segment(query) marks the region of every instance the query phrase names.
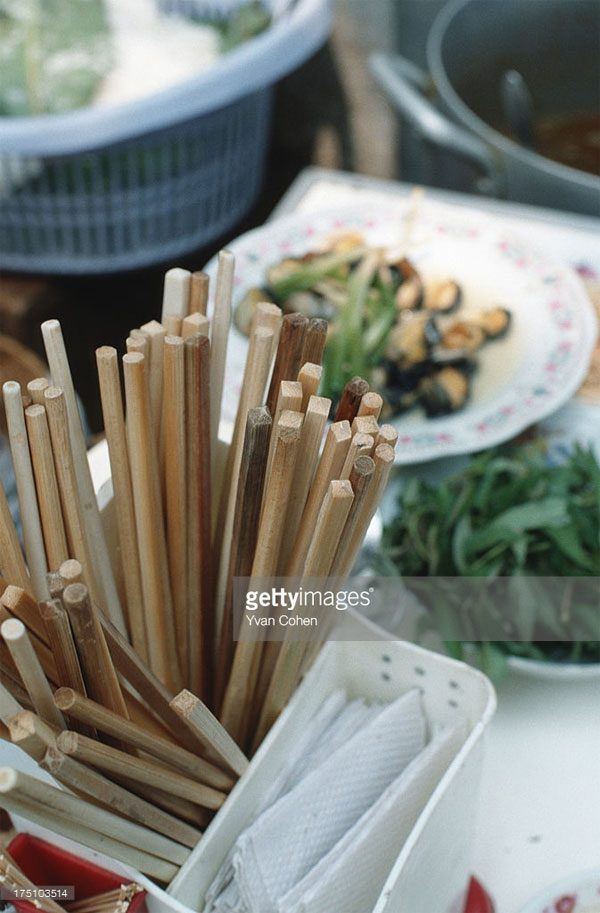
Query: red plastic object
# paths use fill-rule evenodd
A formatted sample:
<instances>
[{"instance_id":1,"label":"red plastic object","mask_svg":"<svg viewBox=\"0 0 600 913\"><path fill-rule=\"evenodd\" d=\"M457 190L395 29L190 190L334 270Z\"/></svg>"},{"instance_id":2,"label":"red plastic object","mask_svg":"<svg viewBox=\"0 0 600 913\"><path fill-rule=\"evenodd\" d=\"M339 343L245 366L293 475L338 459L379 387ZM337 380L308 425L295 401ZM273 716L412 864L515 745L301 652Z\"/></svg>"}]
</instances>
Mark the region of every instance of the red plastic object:
<instances>
[{"instance_id":1,"label":"red plastic object","mask_svg":"<svg viewBox=\"0 0 600 913\"><path fill-rule=\"evenodd\" d=\"M472 878L470 884L464 913L495 913L495 908L488 894L477 880Z\"/></svg>"},{"instance_id":2,"label":"red plastic object","mask_svg":"<svg viewBox=\"0 0 600 913\"><path fill-rule=\"evenodd\" d=\"M75 856L57 847L30 835L21 833L12 840L8 848L10 854L28 878L35 884L41 886L61 885L74 887L76 900L82 900L101 893L119 888L124 882L123 877L107 871L88 861ZM140 892L132 901L129 907L130 913L146 913L145 892ZM33 905L26 902L14 901L14 907L21 913L40 913Z\"/></svg>"}]
</instances>

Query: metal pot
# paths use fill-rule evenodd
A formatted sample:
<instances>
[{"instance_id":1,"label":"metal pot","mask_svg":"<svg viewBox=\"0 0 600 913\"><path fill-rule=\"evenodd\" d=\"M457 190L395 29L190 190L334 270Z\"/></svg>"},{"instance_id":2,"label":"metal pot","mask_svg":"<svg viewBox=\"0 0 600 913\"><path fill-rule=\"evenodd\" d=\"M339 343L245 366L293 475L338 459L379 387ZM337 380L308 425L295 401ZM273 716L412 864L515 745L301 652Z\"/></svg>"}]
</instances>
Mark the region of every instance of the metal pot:
<instances>
[{"instance_id":1,"label":"metal pot","mask_svg":"<svg viewBox=\"0 0 600 913\"><path fill-rule=\"evenodd\" d=\"M598 42L600 31L600 3L596 0L453 0L436 16L427 41L428 73L401 56L377 53L371 58L372 72L397 109L430 149L441 150L445 159L458 157L479 175L474 187L480 192L508 199L600 216L600 177L556 162L518 144L496 128L503 125L500 85L503 73L513 68L523 75L533 95L535 114L542 117L579 112L596 113L600 108L600 58Z\"/></svg>"}]
</instances>

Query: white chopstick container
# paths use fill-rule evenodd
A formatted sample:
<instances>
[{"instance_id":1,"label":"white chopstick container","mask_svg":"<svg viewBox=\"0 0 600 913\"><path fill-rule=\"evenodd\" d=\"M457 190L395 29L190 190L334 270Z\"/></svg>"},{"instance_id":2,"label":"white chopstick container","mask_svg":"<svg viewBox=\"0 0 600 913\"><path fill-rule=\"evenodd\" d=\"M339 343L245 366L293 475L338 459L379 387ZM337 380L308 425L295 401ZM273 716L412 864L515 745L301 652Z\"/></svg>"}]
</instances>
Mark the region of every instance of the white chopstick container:
<instances>
[{"instance_id":1,"label":"white chopstick container","mask_svg":"<svg viewBox=\"0 0 600 913\"><path fill-rule=\"evenodd\" d=\"M294 743L329 695L344 687L350 696L389 702L412 688L419 687L430 727L467 720L467 737L432 795L424 795L408 840L397 848L398 857L372 913L462 913L471 867L471 854L479 777L483 760L485 731L495 711L495 695L488 678L470 667L408 643L393 641L384 632L357 616L349 613L344 622L346 640L330 641L255 756L248 769L167 891L171 897L195 910L202 910L204 896L236 839L253 819L266 791L283 766Z\"/></svg>"}]
</instances>

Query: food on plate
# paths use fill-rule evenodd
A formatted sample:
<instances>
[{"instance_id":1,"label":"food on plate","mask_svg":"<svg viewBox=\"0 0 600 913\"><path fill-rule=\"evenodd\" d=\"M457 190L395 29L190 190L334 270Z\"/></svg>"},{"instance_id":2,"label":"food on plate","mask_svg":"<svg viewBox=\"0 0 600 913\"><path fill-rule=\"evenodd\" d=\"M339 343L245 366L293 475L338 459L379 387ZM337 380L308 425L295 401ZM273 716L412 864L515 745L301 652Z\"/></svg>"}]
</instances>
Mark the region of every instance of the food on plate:
<instances>
[{"instance_id":1,"label":"food on plate","mask_svg":"<svg viewBox=\"0 0 600 913\"><path fill-rule=\"evenodd\" d=\"M600 574L600 466L594 452L577 446L560 464L551 463L540 444L510 445L478 453L464 470L434 484L415 477L400 490L397 513L384 532L383 571L404 576L405 582L431 610L430 621L448 641L456 641L451 632L454 620L460 618L460 631L472 630L481 613L481 594L470 604L463 588L445 588L434 588L428 583L453 579L519 580L513 607L501 617L504 626L492 644L486 644L481 653L488 671L499 672L508 653L534 659L577 662L600 662L600 627L597 579ZM570 578L573 588L552 594L539 578ZM449 646L461 658L464 646L458 640ZM421 587L417 578L431 578Z\"/></svg>"},{"instance_id":2,"label":"food on plate","mask_svg":"<svg viewBox=\"0 0 600 913\"><path fill-rule=\"evenodd\" d=\"M89 105L100 106L116 105L152 94L200 73L213 65L220 55L266 29L272 18L262 0L246 0L219 17L192 19L163 8L156 0L6 0L0 0L0 117L64 112Z\"/></svg>"},{"instance_id":3,"label":"food on plate","mask_svg":"<svg viewBox=\"0 0 600 913\"><path fill-rule=\"evenodd\" d=\"M335 236L322 248L309 251L302 256L285 258L266 269L264 287L248 289L236 309L236 326L247 336L256 306L260 301L273 301L287 313L298 312L310 318L321 317L329 320L330 328L322 387L323 395L338 399L347 381L354 375L367 376L373 388L383 395L385 419L419 406L432 418L461 410L470 398L472 379L486 355L483 351L488 344L507 335L511 327L511 312L504 307L475 308L466 302L462 286L452 277L424 278L409 257L368 245L360 233L348 231Z\"/></svg>"}]
</instances>

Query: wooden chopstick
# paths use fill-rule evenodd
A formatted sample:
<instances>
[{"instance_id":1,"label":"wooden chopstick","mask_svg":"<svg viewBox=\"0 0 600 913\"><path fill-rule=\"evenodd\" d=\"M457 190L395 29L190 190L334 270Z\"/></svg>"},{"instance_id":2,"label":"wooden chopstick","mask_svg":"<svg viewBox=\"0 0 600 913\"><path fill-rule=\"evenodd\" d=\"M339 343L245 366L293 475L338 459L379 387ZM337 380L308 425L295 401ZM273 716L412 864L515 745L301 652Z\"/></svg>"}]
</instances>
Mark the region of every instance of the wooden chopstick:
<instances>
[{"instance_id":1,"label":"wooden chopstick","mask_svg":"<svg viewBox=\"0 0 600 913\"><path fill-rule=\"evenodd\" d=\"M54 701L58 709L72 719L78 720L142 751L185 775L222 791L229 791L234 784L232 778L216 767L189 751L129 720L125 720L118 714L69 688L59 688L54 695Z\"/></svg>"},{"instance_id":2,"label":"wooden chopstick","mask_svg":"<svg viewBox=\"0 0 600 913\"><path fill-rule=\"evenodd\" d=\"M311 318L306 329L303 348L300 361L301 364L310 363L318 365L322 365L324 352L327 338L328 326L327 321L321 318Z\"/></svg>"},{"instance_id":3,"label":"wooden chopstick","mask_svg":"<svg viewBox=\"0 0 600 913\"><path fill-rule=\"evenodd\" d=\"M67 424L71 447L73 464L81 506L85 536L89 543L87 551L93 556L93 568L84 564L88 578L98 578L100 590L98 604L122 632L126 631L125 620L116 585L96 498L87 456L85 438L60 325L55 319L42 323L42 334L54 385L62 389L68 420ZM48 406L46 389L44 396L47 411ZM57 455L53 440L53 449L56 462Z\"/></svg>"},{"instance_id":4,"label":"wooden chopstick","mask_svg":"<svg viewBox=\"0 0 600 913\"><path fill-rule=\"evenodd\" d=\"M64 719L54 704L50 686L30 639L25 625L17 619L10 619L3 622L0 630L3 638L7 645L35 709L40 716L50 724L65 729Z\"/></svg>"},{"instance_id":5,"label":"wooden chopstick","mask_svg":"<svg viewBox=\"0 0 600 913\"><path fill-rule=\"evenodd\" d=\"M120 556L126 595L128 631L133 645L143 659L148 657L143 595L131 474L117 351L111 347L100 347L95 351L105 432L108 446L118 530Z\"/></svg>"},{"instance_id":6,"label":"wooden chopstick","mask_svg":"<svg viewBox=\"0 0 600 913\"><path fill-rule=\"evenodd\" d=\"M61 563L69 557L68 547L53 456L46 411L43 405L32 405L26 409L25 416L38 501L48 567L50 571L57 570Z\"/></svg>"},{"instance_id":7,"label":"wooden chopstick","mask_svg":"<svg viewBox=\"0 0 600 913\"><path fill-rule=\"evenodd\" d=\"M362 397L369 391L369 385L362 377L354 377L345 385L335 416L334 422L346 420L352 423L358 412Z\"/></svg>"},{"instance_id":8,"label":"wooden chopstick","mask_svg":"<svg viewBox=\"0 0 600 913\"><path fill-rule=\"evenodd\" d=\"M27 391L34 405L44 405L44 390L50 385L49 381L45 376L31 380L27 385Z\"/></svg>"},{"instance_id":9,"label":"wooden chopstick","mask_svg":"<svg viewBox=\"0 0 600 913\"><path fill-rule=\"evenodd\" d=\"M173 619L173 606L168 574L168 567L161 498L161 489L155 440L152 430L149 394L146 383L144 357L136 352L123 356L127 410L128 453L130 462L144 603L147 623L153 634L146 639L150 666L169 687L177 688L181 680Z\"/></svg>"},{"instance_id":10,"label":"wooden chopstick","mask_svg":"<svg viewBox=\"0 0 600 913\"><path fill-rule=\"evenodd\" d=\"M371 456L373 450L375 445L375 439L373 435L358 432L353 437L346 458L345 462L340 474L340 479L349 479L356 459L360 456Z\"/></svg>"},{"instance_id":11,"label":"wooden chopstick","mask_svg":"<svg viewBox=\"0 0 600 913\"><path fill-rule=\"evenodd\" d=\"M376 420L378 420L383 407L383 399L380 394L373 392L367 392L362 396L358 409L357 416L373 415Z\"/></svg>"},{"instance_id":12,"label":"wooden chopstick","mask_svg":"<svg viewBox=\"0 0 600 913\"><path fill-rule=\"evenodd\" d=\"M69 584L63 594L63 600L71 625L87 694L127 719L128 711L97 612L90 600L87 588L81 584Z\"/></svg>"},{"instance_id":13,"label":"wooden chopstick","mask_svg":"<svg viewBox=\"0 0 600 913\"><path fill-rule=\"evenodd\" d=\"M46 828L123 862L163 882L171 880L177 872L179 866L147 852L133 845L132 828L137 826L107 812L103 813L103 829L109 833L102 833L88 825L93 819L95 826L102 810L78 798L12 768L0 768L0 793L2 804L12 811ZM123 833L132 843L127 843L120 839Z\"/></svg>"},{"instance_id":14,"label":"wooden chopstick","mask_svg":"<svg viewBox=\"0 0 600 913\"><path fill-rule=\"evenodd\" d=\"M200 699L188 691L183 689L171 702L171 706L190 730L199 739L237 775L241 777L249 765L247 759L241 750L218 720Z\"/></svg>"},{"instance_id":15,"label":"wooden chopstick","mask_svg":"<svg viewBox=\"0 0 600 913\"><path fill-rule=\"evenodd\" d=\"M309 320L303 315L295 313L283 316L272 376L266 403L272 415L275 411L282 381L296 380L301 364L301 360L304 347L304 340Z\"/></svg>"},{"instance_id":16,"label":"wooden chopstick","mask_svg":"<svg viewBox=\"0 0 600 913\"><path fill-rule=\"evenodd\" d=\"M187 668L188 673L187 682L207 701L211 701L212 687L214 629L213 600L213 567L211 533L212 508L211 501L210 409L211 405L210 384L211 377L210 360L210 343L206 336L197 335L185 340L186 423L187 437L187 497L190 505L187 518L187 592L188 598L186 639L188 647Z\"/></svg>"},{"instance_id":17,"label":"wooden chopstick","mask_svg":"<svg viewBox=\"0 0 600 913\"><path fill-rule=\"evenodd\" d=\"M211 337L211 368L210 387L211 393L210 416L210 449L212 462L211 471L215 475L215 461L220 420L228 340L231 321L235 258L230 251L224 250L219 253Z\"/></svg>"},{"instance_id":18,"label":"wooden chopstick","mask_svg":"<svg viewBox=\"0 0 600 913\"><path fill-rule=\"evenodd\" d=\"M166 329L166 322L171 316L181 321L188 313L191 288L191 271L176 267L165 272L161 316L161 322Z\"/></svg>"},{"instance_id":19,"label":"wooden chopstick","mask_svg":"<svg viewBox=\"0 0 600 913\"><path fill-rule=\"evenodd\" d=\"M42 759L47 749L55 744L56 735L61 730L46 722L34 712L23 710L8 721L8 726L12 743L18 747L39 763Z\"/></svg>"},{"instance_id":20,"label":"wooden chopstick","mask_svg":"<svg viewBox=\"0 0 600 913\"><path fill-rule=\"evenodd\" d=\"M302 387L302 398L301 411L305 413L309 401L312 396L316 396L322 375L322 366L311 363L304 363L298 374L298 380Z\"/></svg>"},{"instance_id":21,"label":"wooden chopstick","mask_svg":"<svg viewBox=\"0 0 600 913\"><path fill-rule=\"evenodd\" d=\"M191 279L188 314L198 313L206 316L209 292L209 276L204 272L200 271L192 272Z\"/></svg>"},{"instance_id":22,"label":"wooden chopstick","mask_svg":"<svg viewBox=\"0 0 600 913\"><path fill-rule=\"evenodd\" d=\"M20 513L26 557L34 593L38 599L48 598L46 578L47 569L46 554L32 464L25 421L21 388L17 382L9 381L3 385L3 395L12 460L20 509Z\"/></svg>"},{"instance_id":23,"label":"wooden chopstick","mask_svg":"<svg viewBox=\"0 0 600 913\"><path fill-rule=\"evenodd\" d=\"M351 431L349 423L345 420L336 422L330 427L323 450L304 509L294 545L285 570L286 576L297 576L301 574L313 534L319 511L331 481L339 478L351 441Z\"/></svg>"},{"instance_id":24,"label":"wooden chopstick","mask_svg":"<svg viewBox=\"0 0 600 913\"><path fill-rule=\"evenodd\" d=\"M114 782L93 769L64 754L55 747L48 747L39 765L61 783L70 789L86 795L117 814L124 816L189 848L194 848L201 836L201 832Z\"/></svg>"},{"instance_id":25,"label":"wooden chopstick","mask_svg":"<svg viewBox=\"0 0 600 913\"><path fill-rule=\"evenodd\" d=\"M168 560L179 663L183 675L186 681L189 675L187 646L188 638L187 614L188 602L187 563L187 466L185 349L183 338L167 335L164 344L163 432L167 457L164 467L165 512Z\"/></svg>"},{"instance_id":26,"label":"wooden chopstick","mask_svg":"<svg viewBox=\"0 0 600 913\"><path fill-rule=\"evenodd\" d=\"M283 539L280 555L278 571L282 573L288 564L318 462L323 433L331 406L331 400L322 397L312 396L308 403L302 428L299 449L286 515L286 534Z\"/></svg>"},{"instance_id":27,"label":"wooden chopstick","mask_svg":"<svg viewBox=\"0 0 600 913\"><path fill-rule=\"evenodd\" d=\"M194 312L183 319L181 329L181 335L184 340L197 334L205 336L209 336L210 326L210 321L206 316L198 312Z\"/></svg>"},{"instance_id":28,"label":"wooden chopstick","mask_svg":"<svg viewBox=\"0 0 600 913\"><path fill-rule=\"evenodd\" d=\"M32 593L32 584L21 549L17 533L8 503L2 482L0 480L0 570L8 580L17 584L30 593Z\"/></svg>"},{"instance_id":29,"label":"wooden chopstick","mask_svg":"<svg viewBox=\"0 0 600 913\"><path fill-rule=\"evenodd\" d=\"M212 810L220 808L226 798L225 793L200 783L164 765L146 758L136 757L105 744L73 732L65 731L58 736L56 744L59 750L66 754L109 773L127 777L182 798Z\"/></svg>"},{"instance_id":30,"label":"wooden chopstick","mask_svg":"<svg viewBox=\"0 0 600 913\"><path fill-rule=\"evenodd\" d=\"M0 597L0 605L6 609L13 616L21 621L44 645L49 646L50 642L41 614L39 604L26 591L19 587L8 585Z\"/></svg>"},{"instance_id":31,"label":"wooden chopstick","mask_svg":"<svg viewBox=\"0 0 600 913\"><path fill-rule=\"evenodd\" d=\"M356 560L362 542L366 534L387 483L394 461L395 455L392 447L382 443L375 450L373 455L374 467L374 475L372 480L369 484L359 514L353 521L353 530L351 536L340 543L340 549L333 564L331 573L342 578L349 574Z\"/></svg>"},{"instance_id":32,"label":"wooden chopstick","mask_svg":"<svg viewBox=\"0 0 600 913\"><path fill-rule=\"evenodd\" d=\"M235 737L232 716L245 689L245 675L242 671L244 647L239 641L234 650L233 602L233 578L250 577L257 540L267 464L270 432L272 420L265 406L249 410L248 414L238 481L227 590L222 621L217 666L217 706L223 705L221 720L226 729Z\"/></svg>"},{"instance_id":33,"label":"wooden chopstick","mask_svg":"<svg viewBox=\"0 0 600 913\"><path fill-rule=\"evenodd\" d=\"M349 481L332 480L329 485L317 519L313 537L308 550L304 573L304 578L324 578L328 576L344 529L355 499L355 494ZM306 648L304 641L290 640L283 641L266 693L254 739L254 747L258 746L291 696L296 685Z\"/></svg>"}]
</instances>

